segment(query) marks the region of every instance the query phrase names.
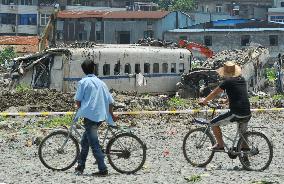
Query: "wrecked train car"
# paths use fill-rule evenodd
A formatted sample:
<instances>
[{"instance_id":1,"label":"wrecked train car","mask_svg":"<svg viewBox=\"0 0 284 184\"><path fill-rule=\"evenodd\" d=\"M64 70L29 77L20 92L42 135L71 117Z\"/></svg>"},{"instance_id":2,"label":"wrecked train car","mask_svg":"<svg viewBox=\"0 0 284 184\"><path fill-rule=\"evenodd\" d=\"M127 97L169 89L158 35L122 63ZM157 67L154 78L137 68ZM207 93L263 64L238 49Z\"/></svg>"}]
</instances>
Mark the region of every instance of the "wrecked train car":
<instances>
[{"instance_id":1,"label":"wrecked train car","mask_svg":"<svg viewBox=\"0 0 284 184\"><path fill-rule=\"evenodd\" d=\"M18 77L19 82L28 84L35 88L48 88L55 89L66 92L75 91L77 82L84 76L80 65L86 58L95 61L96 75L106 83L110 89L121 91L135 91L139 93L143 93L147 92L152 93L176 92L176 83L181 80L181 74L191 69L192 56L191 52L185 49L177 48L156 47L135 45L109 45L93 45L88 48L78 48L50 49L34 55L15 59L14 71L20 74ZM15 74L14 79L18 78Z\"/></svg>"},{"instance_id":2,"label":"wrecked train car","mask_svg":"<svg viewBox=\"0 0 284 184\"><path fill-rule=\"evenodd\" d=\"M181 78L181 82L177 83L178 92L181 96L185 98L190 97L195 97L206 96L218 85L221 80L215 70L223 66L226 61L236 61L242 68L242 76L246 79L248 86L248 91L259 91L265 84L266 79L265 76L265 68L270 56L268 49L258 46L256 47L249 47L245 49L237 50L226 50L218 53L214 56L206 60L202 65L200 69L195 68L195 69L187 74L183 74Z\"/></svg>"}]
</instances>

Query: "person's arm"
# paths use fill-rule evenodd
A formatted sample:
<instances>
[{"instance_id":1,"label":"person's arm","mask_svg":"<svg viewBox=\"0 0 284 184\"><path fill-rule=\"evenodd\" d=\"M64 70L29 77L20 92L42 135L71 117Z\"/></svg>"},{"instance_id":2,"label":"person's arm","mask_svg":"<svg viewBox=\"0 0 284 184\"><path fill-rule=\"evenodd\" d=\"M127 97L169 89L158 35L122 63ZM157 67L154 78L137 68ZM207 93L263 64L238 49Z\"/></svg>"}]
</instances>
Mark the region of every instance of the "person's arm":
<instances>
[{"instance_id":1,"label":"person's arm","mask_svg":"<svg viewBox=\"0 0 284 184\"><path fill-rule=\"evenodd\" d=\"M119 116L114 115L113 112L113 104L111 104L113 103L109 104L109 111L112 117L113 121L117 121L118 117Z\"/></svg>"},{"instance_id":2,"label":"person's arm","mask_svg":"<svg viewBox=\"0 0 284 184\"><path fill-rule=\"evenodd\" d=\"M221 87L217 87L205 98L201 99L200 103L204 104L205 105L211 100L213 99L218 95L223 92L223 89L219 88Z\"/></svg>"}]
</instances>

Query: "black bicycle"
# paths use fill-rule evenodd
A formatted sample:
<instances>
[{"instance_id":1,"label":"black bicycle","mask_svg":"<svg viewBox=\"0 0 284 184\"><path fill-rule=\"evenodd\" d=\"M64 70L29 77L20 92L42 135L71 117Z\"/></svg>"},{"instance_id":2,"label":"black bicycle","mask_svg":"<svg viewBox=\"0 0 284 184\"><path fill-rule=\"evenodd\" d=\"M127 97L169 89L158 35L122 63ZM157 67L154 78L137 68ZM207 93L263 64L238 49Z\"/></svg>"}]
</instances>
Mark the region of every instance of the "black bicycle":
<instances>
[{"instance_id":1,"label":"black bicycle","mask_svg":"<svg viewBox=\"0 0 284 184\"><path fill-rule=\"evenodd\" d=\"M224 151L217 151L220 152L227 153L230 158L234 159L238 157L241 163L246 170L260 171L268 168L272 160L273 156L273 147L271 143L267 137L263 133L254 131L248 131L243 134L237 130L235 137L232 139L224 134L223 135L226 139L232 142L231 146L224 144L225 148ZM208 149L215 144L215 140L210 130L212 126L209 120L200 118L193 118L192 123L196 125L200 125L205 126L192 129L185 135L183 142L183 147L182 147L184 156L189 163L194 166L203 167L210 163L213 158L215 151ZM208 104L209 107L212 108L212 118L214 117L216 109L218 105ZM234 122L240 123L240 119L236 118ZM251 127L252 129L257 128L264 128L262 127ZM246 148L242 147L246 144Z\"/></svg>"},{"instance_id":2,"label":"black bicycle","mask_svg":"<svg viewBox=\"0 0 284 184\"><path fill-rule=\"evenodd\" d=\"M146 145L135 135L133 133L130 128L126 127L115 126L107 125L103 140L101 145L105 145L106 140L110 131L112 136L107 143L105 148L101 147L103 151L107 157L110 165L117 171L121 173L128 174L132 174L140 170L144 164L146 159ZM71 126L68 130L57 130L51 133L44 138L39 146L38 152L40 160L44 166L50 169L60 171L64 171L72 167L76 162L79 156L80 150L80 146L78 139L74 135L73 131L80 137L82 136L76 127L85 128L74 120Z\"/></svg>"}]
</instances>

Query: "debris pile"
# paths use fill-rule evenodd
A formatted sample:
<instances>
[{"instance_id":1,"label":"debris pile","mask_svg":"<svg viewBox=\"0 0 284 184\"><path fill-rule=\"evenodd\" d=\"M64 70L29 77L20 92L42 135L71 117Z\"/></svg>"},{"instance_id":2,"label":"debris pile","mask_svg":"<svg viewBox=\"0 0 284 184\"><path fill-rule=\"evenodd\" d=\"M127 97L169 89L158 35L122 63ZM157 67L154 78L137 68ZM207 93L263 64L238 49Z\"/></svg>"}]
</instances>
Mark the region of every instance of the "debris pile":
<instances>
[{"instance_id":1,"label":"debris pile","mask_svg":"<svg viewBox=\"0 0 284 184\"><path fill-rule=\"evenodd\" d=\"M236 61L237 64L241 66L245 65L247 63L252 62L256 62L256 61L261 54L266 53L268 54L268 50L265 48L261 46L256 47L250 46L252 47L241 49L229 50L225 50L218 53L211 58L209 58L204 62L203 67L214 69L216 69L222 67L225 62L228 61Z\"/></svg>"},{"instance_id":2,"label":"debris pile","mask_svg":"<svg viewBox=\"0 0 284 184\"><path fill-rule=\"evenodd\" d=\"M2 91L0 95L0 100L1 102L0 107L0 111L7 111L7 109L12 107L16 107L20 110L17 111L31 112L40 111L71 111L75 109L74 104L74 99L73 101L74 94L66 93L59 92L55 90L42 89L38 90L39 89L33 89L35 90L17 91L12 92L8 91Z\"/></svg>"},{"instance_id":3,"label":"debris pile","mask_svg":"<svg viewBox=\"0 0 284 184\"><path fill-rule=\"evenodd\" d=\"M55 90L41 89L31 89L26 91L2 91L0 94L0 112L6 111L7 112L39 112L43 111L56 112L75 111L74 98L74 93L65 93L59 92ZM140 96L128 94L120 94L113 92L113 96L115 100L115 111L155 111L159 110L188 109L199 109L204 107L199 106L196 99L183 99L183 101L175 103L169 103L170 101L174 102L175 99L171 99L171 97L164 95L140 95ZM252 108L263 108L284 107L284 96L280 95L273 98L269 96L255 96L251 98ZM178 96L174 98L179 99Z\"/></svg>"},{"instance_id":4,"label":"debris pile","mask_svg":"<svg viewBox=\"0 0 284 184\"><path fill-rule=\"evenodd\" d=\"M179 46L175 43L161 40L157 39L159 40L157 40L149 37L145 39L139 39L137 43L141 45L142 46L149 46L164 47L175 47Z\"/></svg>"}]
</instances>

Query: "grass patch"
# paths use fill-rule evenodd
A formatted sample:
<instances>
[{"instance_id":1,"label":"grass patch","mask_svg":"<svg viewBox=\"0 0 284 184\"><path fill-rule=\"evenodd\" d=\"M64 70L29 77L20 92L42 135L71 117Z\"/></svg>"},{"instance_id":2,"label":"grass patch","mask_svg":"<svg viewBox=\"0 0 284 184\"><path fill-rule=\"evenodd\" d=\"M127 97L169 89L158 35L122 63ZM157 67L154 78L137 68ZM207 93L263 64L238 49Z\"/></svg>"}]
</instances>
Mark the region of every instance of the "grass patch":
<instances>
[{"instance_id":1,"label":"grass patch","mask_svg":"<svg viewBox=\"0 0 284 184\"><path fill-rule=\"evenodd\" d=\"M201 175L193 175L189 177L185 177L184 179L188 182L194 183L197 182L201 181Z\"/></svg>"},{"instance_id":2,"label":"grass patch","mask_svg":"<svg viewBox=\"0 0 284 184\"><path fill-rule=\"evenodd\" d=\"M171 107L184 106L186 104L186 100L179 97L174 97L170 98L167 102L167 105Z\"/></svg>"},{"instance_id":3,"label":"grass patch","mask_svg":"<svg viewBox=\"0 0 284 184\"><path fill-rule=\"evenodd\" d=\"M271 98L274 100L284 100L284 95L278 94L280 95L275 95Z\"/></svg>"},{"instance_id":4,"label":"grass patch","mask_svg":"<svg viewBox=\"0 0 284 184\"><path fill-rule=\"evenodd\" d=\"M15 89L17 91L15 92L23 93L31 90L32 89L29 85L25 84L21 84L17 85Z\"/></svg>"},{"instance_id":5,"label":"grass patch","mask_svg":"<svg viewBox=\"0 0 284 184\"><path fill-rule=\"evenodd\" d=\"M68 126L66 127L70 126L70 125L73 121L73 116L71 115L65 115L63 116L55 117L52 119L44 121L45 120L38 121L37 124L39 126L47 128L53 128L63 126Z\"/></svg>"}]
</instances>

